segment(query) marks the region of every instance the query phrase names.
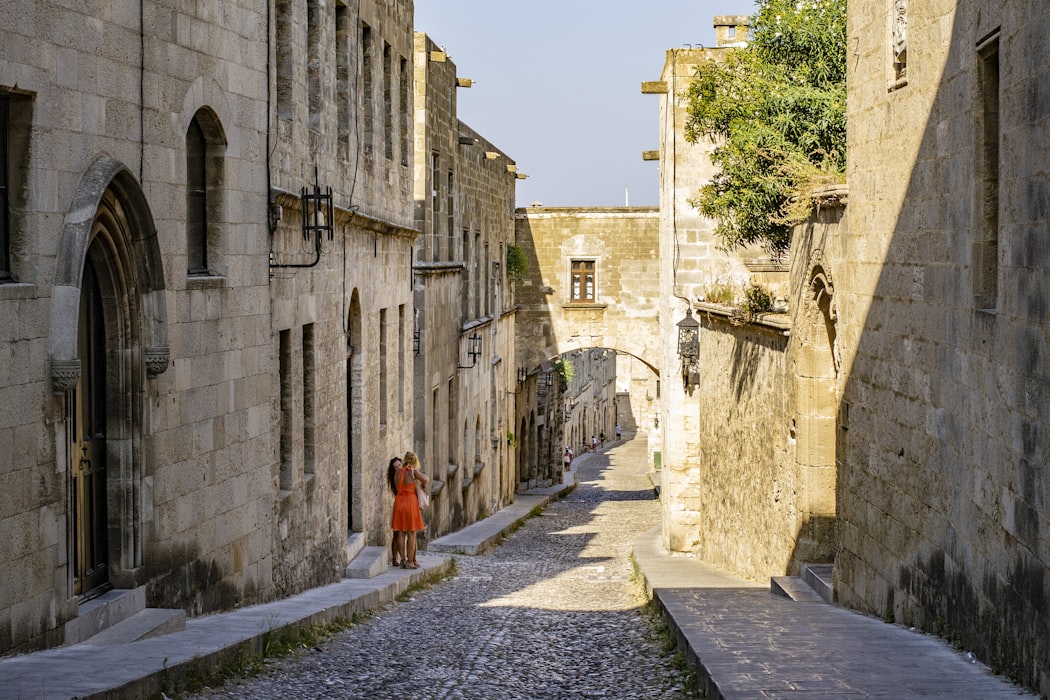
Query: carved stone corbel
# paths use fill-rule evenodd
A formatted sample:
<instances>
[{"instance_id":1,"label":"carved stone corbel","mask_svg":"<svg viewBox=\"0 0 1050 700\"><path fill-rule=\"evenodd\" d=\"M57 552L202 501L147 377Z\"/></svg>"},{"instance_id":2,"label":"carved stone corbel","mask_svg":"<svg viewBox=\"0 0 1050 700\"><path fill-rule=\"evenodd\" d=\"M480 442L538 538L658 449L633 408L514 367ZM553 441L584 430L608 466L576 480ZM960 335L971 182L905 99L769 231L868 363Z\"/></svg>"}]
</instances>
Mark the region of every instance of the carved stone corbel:
<instances>
[{"instance_id":1,"label":"carved stone corbel","mask_svg":"<svg viewBox=\"0 0 1050 700\"><path fill-rule=\"evenodd\" d=\"M72 390L77 386L81 373L81 361L75 358L70 360L61 360L52 358L50 363L51 367L51 374L52 390L54 394L59 395L67 393Z\"/></svg>"},{"instance_id":2,"label":"carved stone corbel","mask_svg":"<svg viewBox=\"0 0 1050 700\"><path fill-rule=\"evenodd\" d=\"M145 347L145 362L147 374L149 378L155 378L166 371L170 360L170 349L166 346Z\"/></svg>"}]
</instances>

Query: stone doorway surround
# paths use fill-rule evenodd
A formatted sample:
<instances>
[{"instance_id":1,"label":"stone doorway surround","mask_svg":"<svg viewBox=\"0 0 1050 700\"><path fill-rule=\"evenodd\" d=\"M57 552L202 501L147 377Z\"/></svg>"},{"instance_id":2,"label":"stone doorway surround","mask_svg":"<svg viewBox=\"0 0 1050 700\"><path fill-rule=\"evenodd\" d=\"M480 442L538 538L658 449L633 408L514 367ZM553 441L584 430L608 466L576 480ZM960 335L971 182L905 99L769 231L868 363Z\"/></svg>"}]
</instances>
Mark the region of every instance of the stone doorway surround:
<instances>
[{"instance_id":1,"label":"stone doorway surround","mask_svg":"<svg viewBox=\"0 0 1050 700\"><path fill-rule=\"evenodd\" d=\"M106 370L108 527L110 583L119 588L133 588L136 570L142 563L142 538L141 487L144 465L143 434L146 381L164 372L169 364L164 273L153 217L139 184L124 164L105 156L97 158L82 176L66 215L56 256L48 343L52 392L63 404L76 385L82 370L78 353L79 313L83 272L90 254L102 290L105 331L110 343ZM67 413L63 410L64 419L56 422L56 444L66 446L58 452L58 470L69 473L71 428ZM66 577L72 593L72 568L67 556ZM67 522L67 542L74 524Z\"/></svg>"}]
</instances>

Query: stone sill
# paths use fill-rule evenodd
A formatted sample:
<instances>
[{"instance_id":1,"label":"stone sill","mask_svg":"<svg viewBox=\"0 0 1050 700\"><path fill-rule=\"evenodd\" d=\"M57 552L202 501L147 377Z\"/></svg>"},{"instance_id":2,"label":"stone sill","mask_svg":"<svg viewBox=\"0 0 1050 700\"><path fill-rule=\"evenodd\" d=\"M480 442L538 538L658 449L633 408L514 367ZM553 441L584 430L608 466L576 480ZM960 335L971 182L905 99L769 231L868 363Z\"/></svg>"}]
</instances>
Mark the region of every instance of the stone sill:
<instances>
[{"instance_id":1,"label":"stone sill","mask_svg":"<svg viewBox=\"0 0 1050 700\"><path fill-rule=\"evenodd\" d=\"M35 298L36 294L36 284L24 283L13 281L0 282L0 300L9 300L28 299Z\"/></svg>"},{"instance_id":2,"label":"stone sill","mask_svg":"<svg viewBox=\"0 0 1050 700\"><path fill-rule=\"evenodd\" d=\"M603 310L608 308L608 304L582 303L570 303L572 302L560 305L563 310Z\"/></svg>"}]
</instances>

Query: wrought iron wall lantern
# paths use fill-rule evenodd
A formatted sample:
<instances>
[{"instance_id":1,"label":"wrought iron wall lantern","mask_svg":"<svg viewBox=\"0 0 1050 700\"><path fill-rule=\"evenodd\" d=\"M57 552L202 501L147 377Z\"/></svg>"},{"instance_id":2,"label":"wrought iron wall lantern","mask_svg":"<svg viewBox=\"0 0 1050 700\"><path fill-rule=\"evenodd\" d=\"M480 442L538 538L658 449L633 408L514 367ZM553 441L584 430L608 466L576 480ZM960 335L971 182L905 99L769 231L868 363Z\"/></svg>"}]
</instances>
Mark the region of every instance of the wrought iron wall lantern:
<instances>
[{"instance_id":1,"label":"wrought iron wall lantern","mask_svg":"<svg viewBox=\"0 0 1050 700\"><path fill-rule=\"evenodd\" d=\"M467 338L468 342L468 348L467 352L471 359L471 364L466 366L457 366L458 369L470 369L475 367L479 356L481 355L481 336L475 331L472 335Z\"/></svg>"},{"instance_id":2,"label":"wrought iron wall lantern","mask_svg":"<svg viewBox=\"0 0 1050 700\"><path fill-rule=\"evenodd\" d=\"M415 355L419 355L421 350L421 330L419 324L419 309L417 308L414 313L413 322L413 349Z\"/></svg>"},{"instance_id":3,"label":"wrought iron wall lantern","mask_svg":"<svg viewBox=\"0 0 1050 700\"><path fill-rule=\"evenodd\" d=\"M271 248L269 268L311 268L317 265L320 260L322 251L322 237L325 233L330 242L334 238L334 209L332 187L321 188L319 184L318 169L315 165L315 183L311 186L301 188L301 216L303 241L313 241L314 259L309 263L279 263L275 261L275 254ZM274 227L283 215L281 207L271 203L271 223Z\"/></svg>"},{"instance_id":4,"label":"wrought iron wall lantern","mask_svg":"<svg viewBox=\"0 0 1050 700\"><path fill-rule=\"evenodd\" d=\"M547 396L554 382L554 377L553 373L548 371L539 377L537 383L537 396Z\"/></svg>"},{"instance_id":5,"label":"wrought iron wall lantern","mask_svg":"<svg viewBox=\"0 0 1050 700\"><path fill-rule=\"evenodd\" d=\"M688 391L700 384L699 353L699 335L700 325L698 321L692 317L691 309L687 309L686 316L677 324L678 332L678 354L682 363L683 386Z\"/></svg>"},{"instance_id":6,"label":"wrought iron wall lantern","mask_svg":"<svg viewBox=\"0 0 1050 700\"><path fill-rule=\"evenodd\" d=\"M525 367L519 367L517 370L517 383L520 385L524 384L527 380L528 376L528 369Z\"/></svg>"},{"instance_id":7,"label":"wrought iron wall lantern","mask_svg":"<svg viewBox=\"0 0 1050 700\"><path fill-rule=\"evenodd\" d=\"M322 189L319 184L317 167L315 165L315 184L311 187L303 187L301 191L303 239L307 240L314 239L318 248L320 248L321 236L326 233L329 241L333 240L334 232L334 212L332 188L329 186Z\"/></svg>"}]
</instances>

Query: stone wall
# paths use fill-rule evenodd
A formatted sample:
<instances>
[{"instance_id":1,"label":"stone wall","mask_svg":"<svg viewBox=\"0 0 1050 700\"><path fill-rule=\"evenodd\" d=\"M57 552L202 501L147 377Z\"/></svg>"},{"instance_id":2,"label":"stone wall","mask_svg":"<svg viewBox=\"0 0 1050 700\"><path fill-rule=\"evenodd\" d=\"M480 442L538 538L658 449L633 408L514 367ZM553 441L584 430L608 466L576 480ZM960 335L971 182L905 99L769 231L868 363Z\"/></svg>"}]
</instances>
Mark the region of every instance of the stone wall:
<instances>
[{"instance_id":1,"label":"stone wall","mask_svg":"<svg viewBox=\"0 0 1050 700\"><path fill-rule=\"evenodd\" d=\"M180 606L192 614L257 602L341 577L352 531L380 544L387 536L381 471L392 451L402 451L411 433L412 406L403 377L411 348L411 156L396 138L389 158L358 164L362 142L348 129L354 84L372 85L373 124L411 125L411 105L383 102L384 63L374 61L371 81L347 74L361 45L360 20L374 29L374 47L391 46L390 81L411 64L412 2L363 2L359 18L341 6L319 14L317 4L276 3L272 17L256 2L199 2L187 10L150 2L97 15L44 3L16 2L0 34L0 93L14 105L13 281L0 282L0 443L11 458L0 462L0 528L9 535L0 546L0 580L19 583L0 589L0 652L59 644L84 595L101 586L146 587L149 605ZM206 262L190 259L187 221L192 123L200 124L205 166ZM89 456L108 471L101 485L106 511L95 518L96 548L75 541L77 511L69 498ZM317 182L334 190L331 236L302 235L300 190ZM93 407L100 432L83 435L83 406ZM102 362L97 370L79 342L91 336ZM77 552L96 552L104 559L76 569ZM380 407L384 377L390 391L385 415Z\"/></svg>"},{"instance_id":2,"label":"stone wall","mask_svg":"<svg viewBox=\"0 0 1050 700\"><path fill-rule=\"evenodd\" d=\"M849 5L850 234L828 253L841 273L836 293L845 372L843 406L849 425L839 450L840 553L836 561L836 593L842 603L949 637L985 662L1047 696L1050 691L1050 552L1046 460L1050 445L1046 425L1048 398L1046 292L1050 259L1039 232L1047 230L1045 162L1049 159L1046 40L1050 15L1042 4L1015 0L941 2L914 0L901 4L902 18L890 18L891 5ZM894 49L895 39L907 41L903 67Z\"/></svg>"},{"instance_id":3,"label":"stone wall","mask_svg":"<svg viewBox=\"0 0 1050 700\"><path fill-rule=\"evenodd\" d=\"M512 288L505 265L507 247L513 240L512 212L516 179L514 161L456 117L456 92L469 84L457 77L457 67L429 36L416 32L414 40L415 170L414 217L421 234L414 248L414 293L419 349L415 357L414 399L416 408L413 443L426 473L434 478L431 504L427 512L427 536L436 537L478 520L511 502L517 485L514 448L506 435L514 432L517 414L529 406L519 406L512 390L517 384L514 350L515 316Z\"/></svg>"}]
</instances>

